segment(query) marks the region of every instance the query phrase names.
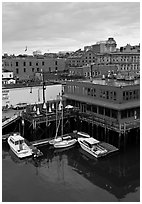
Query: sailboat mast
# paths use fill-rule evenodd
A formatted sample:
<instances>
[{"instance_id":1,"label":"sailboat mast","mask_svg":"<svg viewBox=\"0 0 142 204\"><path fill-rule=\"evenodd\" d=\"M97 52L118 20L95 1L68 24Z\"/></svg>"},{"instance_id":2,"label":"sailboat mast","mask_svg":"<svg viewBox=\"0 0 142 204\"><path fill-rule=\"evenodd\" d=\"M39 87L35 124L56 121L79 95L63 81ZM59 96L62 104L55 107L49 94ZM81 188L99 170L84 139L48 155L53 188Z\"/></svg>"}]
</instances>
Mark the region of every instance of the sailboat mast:
<instances>
[{"instance_id":1,"label":"sailboat mast","mask_svg":"<svg viewBox=\"0 0 142 204\"><path fill-rule=\"evenodd\" d=\"M63 95L61 96L61 100L62 104L61 102L62 106L62 130L61 135L63 135Z\"/></svg>"}]
</instances>

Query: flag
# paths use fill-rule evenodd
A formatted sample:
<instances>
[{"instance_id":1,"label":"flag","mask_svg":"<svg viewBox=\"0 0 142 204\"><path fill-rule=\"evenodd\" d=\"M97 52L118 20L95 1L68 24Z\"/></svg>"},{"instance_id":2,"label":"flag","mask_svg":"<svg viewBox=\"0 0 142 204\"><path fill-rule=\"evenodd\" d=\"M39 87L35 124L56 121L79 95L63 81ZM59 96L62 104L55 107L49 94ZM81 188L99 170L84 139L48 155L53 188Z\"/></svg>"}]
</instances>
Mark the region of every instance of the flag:
<instances>
[{"instance_id":1,"label":"flag","mask_svg":"<svg viewBox=\"0 0 142 204\"><path fill-rule=\"evenodd\" d=\"M27 45L25 50L26 52L27 50Z\"/></svg>"}]
</instances>

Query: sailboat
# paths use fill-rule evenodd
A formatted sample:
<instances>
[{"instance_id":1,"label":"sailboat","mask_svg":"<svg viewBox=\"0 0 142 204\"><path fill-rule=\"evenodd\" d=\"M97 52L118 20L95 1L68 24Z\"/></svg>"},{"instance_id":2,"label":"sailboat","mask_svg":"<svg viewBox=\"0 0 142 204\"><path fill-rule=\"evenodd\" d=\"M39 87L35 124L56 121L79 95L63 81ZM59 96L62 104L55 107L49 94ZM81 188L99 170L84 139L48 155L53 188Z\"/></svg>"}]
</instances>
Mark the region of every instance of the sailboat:
<instances>
[{"instance_id":1,"label":"sailboat","mask_svg":"<svg viewBox=\"0 0 142 204\"><path fill-rule=\"evenodd\" d=\"M59 121L59 123L56 130L56 134L54 139L49 142L49 143L53 145L54 148L65 148L70 147L77 143L77 139L72 138L69 134L63 135L63 107L62 100L61 100L59 105L60 105L61 108L59 109L62 111L61 118ZM61 136L57 136L58 131L60 124L61 119L62 119L61 130L62 130L61 132Z\"/></svg>"}]
</instances>

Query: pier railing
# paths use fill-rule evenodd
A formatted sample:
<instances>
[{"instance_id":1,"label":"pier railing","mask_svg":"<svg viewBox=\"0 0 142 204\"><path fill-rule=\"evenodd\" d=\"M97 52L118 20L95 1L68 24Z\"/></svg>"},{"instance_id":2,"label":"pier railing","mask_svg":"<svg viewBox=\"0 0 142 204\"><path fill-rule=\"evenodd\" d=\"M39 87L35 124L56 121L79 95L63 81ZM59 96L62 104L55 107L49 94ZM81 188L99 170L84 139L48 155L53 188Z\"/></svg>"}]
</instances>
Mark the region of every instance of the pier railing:
<instances>
[{"instance_id":1,"label":"pier railing","mask_svg":"<svg viewBox=\"0 0 142 204\"><path fill-rule=\"evenodd\" d=\"M61 113L62 115L61 111L58 111L58 113L56 116L56 112L49 112L51 113L47 112L43 111L44 112L40 111L42 112L39 115L35 112L23 112L22 114L22 118L32 123L34 121L36 121L38 123L43 123L47 121L49 122L54 121L57 119L58 121L61 117ZM72 117L78 116L77 115L77 109L75 108L73 109L69 109L71 110L65 109L63 111L63 118Z\"/></svg>"},{"instance_id":2,"label":"pier railing","mask_svg":"<svg viewBox=\"0 0 142 204\"><path fill-rule=\"evenodd\" d=\"M129 121L128 119L122 122L123 121L118 121L118 119L109 118L107 117L108 118L103 118L100 116L94 113L84 112L86 113L79 112L79 116L80 120L81 120L97 125L108 129L113 130L120 133L125 133L125 132L135 128L139 128L140 126L140 121L139 119L135 120L131 121L133 120Z\"/></svg>"}]
</instances>

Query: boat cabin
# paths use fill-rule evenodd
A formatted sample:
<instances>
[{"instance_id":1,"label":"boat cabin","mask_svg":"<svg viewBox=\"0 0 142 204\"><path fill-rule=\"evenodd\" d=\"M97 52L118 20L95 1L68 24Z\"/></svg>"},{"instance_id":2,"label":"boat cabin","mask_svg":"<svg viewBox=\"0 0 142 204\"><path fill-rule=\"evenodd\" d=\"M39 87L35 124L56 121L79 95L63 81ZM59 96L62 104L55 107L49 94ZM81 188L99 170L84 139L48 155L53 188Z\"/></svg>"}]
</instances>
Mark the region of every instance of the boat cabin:
<instances>
[{"instance_id":1,"label":"boat cabin","mask_svg":"<svg viewBox=\"0 0 142 204\"><path fill-rule=\"evenodd\" d=\"M15 145L22 145L24 143L24 139L19 135L15 134L14 135L10 137L10 142Z\"/></svg>"}]
</instances>

